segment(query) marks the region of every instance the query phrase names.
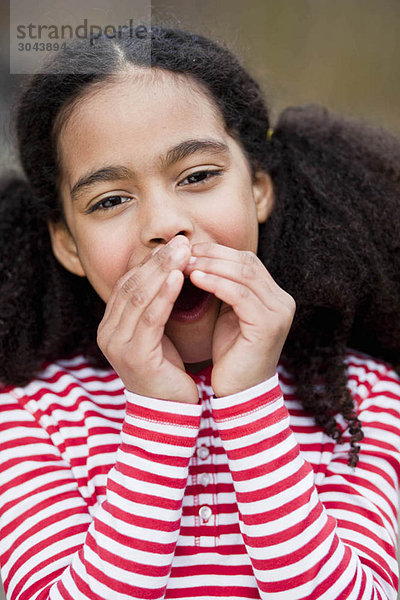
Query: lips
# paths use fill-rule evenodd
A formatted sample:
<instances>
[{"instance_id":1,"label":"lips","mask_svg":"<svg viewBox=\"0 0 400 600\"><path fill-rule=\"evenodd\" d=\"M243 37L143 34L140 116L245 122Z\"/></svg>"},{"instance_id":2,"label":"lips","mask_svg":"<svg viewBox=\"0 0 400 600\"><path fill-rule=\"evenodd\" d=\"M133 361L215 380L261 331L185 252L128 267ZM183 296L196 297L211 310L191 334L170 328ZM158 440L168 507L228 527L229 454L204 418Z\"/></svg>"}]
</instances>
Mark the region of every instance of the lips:
<instances>
[{"instance_id":1,"label":"lips","mask_svg":"<svg viewBox=\"0 0 400 600\"><path fill-rule=\"evenodd\" d=\"M186 311L192 310L198 304L199 304L204 297L208 293L194 285L191 281L190 278L186 277L181 291L177 299L174 304L174 309Z\"/></svg>"},{"instance_id":2,"label":"lips","mask_svg":"<svg viewBox=\"0 0 400 600\"><path fill-rule=\"evenodd\" d=\"M213 295L197 287L191 282L189 278L185 278L182 289L174 305L171 315L171 319L188 322L198 320L207 310Z\"/></svg>"}]
</instances>

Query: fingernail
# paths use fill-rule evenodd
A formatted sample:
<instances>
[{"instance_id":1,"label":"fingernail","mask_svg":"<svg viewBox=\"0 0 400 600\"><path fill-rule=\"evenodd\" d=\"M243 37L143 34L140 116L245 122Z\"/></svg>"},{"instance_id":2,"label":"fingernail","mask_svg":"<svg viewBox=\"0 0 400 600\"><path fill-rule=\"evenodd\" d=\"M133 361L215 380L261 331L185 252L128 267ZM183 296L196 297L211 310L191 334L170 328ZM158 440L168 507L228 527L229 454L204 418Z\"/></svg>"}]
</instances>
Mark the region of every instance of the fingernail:
<instances>
[{"instance_id":1,"label":"fingernail","mask_svg":"<svg viewBox=\"0 0 400 600\"><path fill-rule=\"evenodd\" d=\"M176 261L181 261L186 254L186 248L182 247L177 247L174 251L172 256L175 262Z\"/></svg>"},{"instance_id":2,"label":"fingernail","mask_svg":"<svg viewBox=\"0 0 400 600\"><path fill-rule=\"evenodd\" d=\"M188 239L183 236L181 234L180 236L174 237L170 242L170 247L176 247L180 245L185 244L186 246L186 240Z\"/></svg>"},{"instance_id":3,"label":"fingernail","mask_svg":"<svg viewBox=\"0 0 400 600\"><path fill-rule=\"evenodd\" d=\"M191 265L195 263L196 261L196 257L191 256L189 260L189 263L187 264L191 264Z\"/></svg>"}]
</instances>

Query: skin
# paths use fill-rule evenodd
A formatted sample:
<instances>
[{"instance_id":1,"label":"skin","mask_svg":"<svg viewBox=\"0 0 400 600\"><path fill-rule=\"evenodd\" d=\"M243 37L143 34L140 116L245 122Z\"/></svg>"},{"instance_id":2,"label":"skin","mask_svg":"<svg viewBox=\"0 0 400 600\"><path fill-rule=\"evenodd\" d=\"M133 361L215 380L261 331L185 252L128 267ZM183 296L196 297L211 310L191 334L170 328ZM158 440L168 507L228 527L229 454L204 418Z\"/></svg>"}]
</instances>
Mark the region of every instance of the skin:
<instances>
[{"instance_id":1,"label":"skin","mask_svg":"<svg viewBox=\"0 0 400 600\"><path fill-rule=\"evenodd\" d=\"M276 284L256 255L258 240L258 224L266 220L273 206L273 189L269 174L259 171L252 177L249 163L239 143L226 132L221 115L199 84L177 75L132 69L121 75L118 81L90 89L74 108L59 134L58 149L61 160L60 192L66 222L49 223L54 254L63 266L77 275L86 277L107 306L98 331L98 344L128 390L139 394L168 400L198 403L197 387L187 371L212 363L212 384L216 396L224 396L252 387L273 375L296 308L293 299ZM196 285L214 295L206 313L197 322L185 323L170 318L172 307L182 287L185 275ZM159 161L169 149L186 140L207 140L226 144L227 151L198 150L169 164ZM82 177L107 166L123 166L126 172L81 188L75 196L71 191Z\"/></svg>"}]
</instances>

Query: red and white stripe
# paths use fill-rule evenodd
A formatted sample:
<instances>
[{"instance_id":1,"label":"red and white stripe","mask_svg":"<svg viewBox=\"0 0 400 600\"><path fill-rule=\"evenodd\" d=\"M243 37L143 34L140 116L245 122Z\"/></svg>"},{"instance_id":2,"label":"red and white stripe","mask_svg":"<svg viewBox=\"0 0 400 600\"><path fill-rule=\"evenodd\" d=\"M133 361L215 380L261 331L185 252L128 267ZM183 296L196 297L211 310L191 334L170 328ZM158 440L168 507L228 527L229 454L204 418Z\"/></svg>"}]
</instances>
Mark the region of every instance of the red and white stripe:
<instances>
[{"instance_id":1,"label":"red and white stripe","mask_svg":"<svg viewBox=\"0 0 400 600\"><path fill-rule=\"evenodd\" d=\"M387 366L354 352L348 356L349 383L364 429L359 465L354 470L347 465L349 441L337 445L319 429L298 400L289 374L281 367L277 376L249 390L224 398L213 398L209 368L195 376L201 403L193 405L148 398L125 392L115 372L91 368L81 356L47 365L38 379L23 388L5 388L0 395L0 560L7 597L13 600L105 600L173 598L221 598L389 600L397 598L398 572L396 557L400 451L400 383Z\"/></svg>"}]
</instances>

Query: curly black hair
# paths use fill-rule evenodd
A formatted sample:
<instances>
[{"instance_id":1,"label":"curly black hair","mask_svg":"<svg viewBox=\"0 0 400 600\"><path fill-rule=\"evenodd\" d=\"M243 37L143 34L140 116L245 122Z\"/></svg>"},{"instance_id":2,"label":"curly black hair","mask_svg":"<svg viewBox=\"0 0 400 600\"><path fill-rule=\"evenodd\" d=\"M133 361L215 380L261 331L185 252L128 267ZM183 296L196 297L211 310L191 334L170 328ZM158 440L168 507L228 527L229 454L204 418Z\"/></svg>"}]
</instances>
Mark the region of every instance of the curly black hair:
<instances>
[{"instance_id":1,"label":"curly black hair","mask_svg":"<svg viewBox=\"0 0 400 600\"><path fill-rule=\"evenodd\" d=\"M328 435L340 441L343 433L334 416L342 413L351 437L349 463L355 466L362 432L347 385L345 355L349 346L399 365L400 333L400 279L398 272L400 253L400 143L394 136L359 123L338 118L317 106L286 109L280 116L272 136L267 135L270 125L268 110L259 86L227 48L199 35L175 29L153 26L137 37L128 28L115 40L104 35L90 40L75 40L25 83L18 105L16 127L21 164L26 178L9 176L2 181L0 203L0 377L4 384L23 385L33 378L43 363L78 351L84 353L96 365L107 364L96 343L97 328L106 307L87 281L68 272L54 259L47 224L65 219L58 193L59 165L57 141L60 130L77 102L87 93L89 86L112 80L131 64L179 74L199 83L221 113L227 132L239 142L249 161L253 174L260 168L271 174L275 195L275 206L267 222L259 227L259 256L279 285L294 297L298 309L283 352L283 360L294 376L301 401Z\"/></svg>"}]
</instances>

